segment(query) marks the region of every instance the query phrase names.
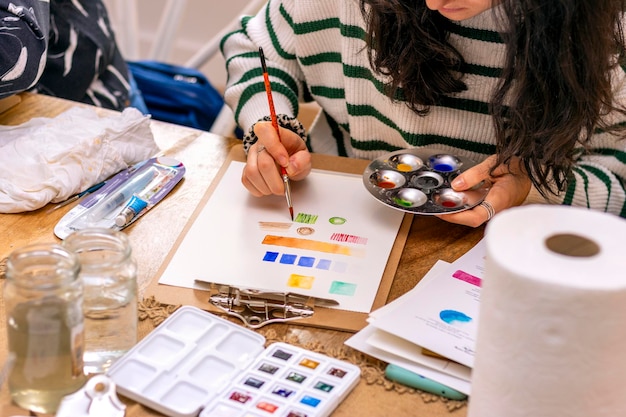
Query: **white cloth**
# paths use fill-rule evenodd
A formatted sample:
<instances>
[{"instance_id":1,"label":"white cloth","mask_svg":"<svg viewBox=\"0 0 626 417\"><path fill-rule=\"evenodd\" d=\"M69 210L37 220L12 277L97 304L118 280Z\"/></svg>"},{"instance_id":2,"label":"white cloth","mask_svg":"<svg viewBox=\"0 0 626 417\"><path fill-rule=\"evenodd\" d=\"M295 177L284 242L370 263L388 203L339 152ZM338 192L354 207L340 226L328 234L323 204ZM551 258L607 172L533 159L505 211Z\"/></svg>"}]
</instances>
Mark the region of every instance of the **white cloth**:
<instances>
[{"instance_id":1,"label":"white cloth","mask_svg":"<svg viewBox=\"0 0 626 417\"><path fill-rule=\"evenodd\" d=\"M69 110L54 118L35 118L18 126L0 126L0 213L14 213L35 210L51 202L60 202L115 174L128 166L149 158L159 151L150 128L150 119L133 108L127 108L123 112L99 117L95 109L77 107Z\"/></svg>"}]
</instances>

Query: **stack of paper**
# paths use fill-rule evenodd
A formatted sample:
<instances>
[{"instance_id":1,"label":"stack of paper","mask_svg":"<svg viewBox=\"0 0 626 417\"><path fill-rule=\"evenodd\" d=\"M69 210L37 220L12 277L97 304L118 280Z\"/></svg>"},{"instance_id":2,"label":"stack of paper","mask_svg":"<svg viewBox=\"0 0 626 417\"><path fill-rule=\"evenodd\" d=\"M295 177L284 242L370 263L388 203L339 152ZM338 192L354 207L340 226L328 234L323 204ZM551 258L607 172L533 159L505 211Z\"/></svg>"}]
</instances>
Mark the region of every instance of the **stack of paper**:
<instances>
[{"instance_id":1,"label":"stack of paper","mask_svg":"<svg viewBox=\"0 0 626 417\"><path fill-rule=\"evenodd\" d=\"M401 367L469 395L471 370L473 363L477 326L481 283L484 273L485 246L482 240L472 249L452 264L438 261L416 287L401 297L381 308L370 313L367 326L346 341L347 345L381 360Z\"/></svg>"}]
</instances>

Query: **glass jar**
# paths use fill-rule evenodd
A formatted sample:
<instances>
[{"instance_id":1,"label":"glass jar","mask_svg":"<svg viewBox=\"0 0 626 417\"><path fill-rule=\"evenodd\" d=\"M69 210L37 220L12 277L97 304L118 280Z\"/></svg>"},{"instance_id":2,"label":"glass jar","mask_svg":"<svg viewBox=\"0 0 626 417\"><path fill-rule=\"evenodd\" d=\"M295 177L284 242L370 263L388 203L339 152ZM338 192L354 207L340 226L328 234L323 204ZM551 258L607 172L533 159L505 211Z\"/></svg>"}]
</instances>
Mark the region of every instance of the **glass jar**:
<instances>
[{"instance_id":1,"label":"glass jar","mask_svg":"<svg viewBox=\"0 0 626 417\"><path fill-rule=\"evenodd\" d=\"M79 264L76 256L59 245L50 243L30 245L17 249L10 254L7 261L4 294L7 322L8 350L15 360L7 382L13 401L22 408L43 413L54 413L63 397L78 390L85 382L82 353L83 343L82 284L78 278Z\"/></svg>"},{"instance_id":2,"label":"glass jar","mask_svg":"<svg viewBox=\"0 0 626 417\"><path fill-rule=\"evenodd\" d=\"M131 255L131 249L127 236L122 232L105 228L86 228L69 235L63 242L63 246L77 255L80 263L80 275L84 288L84 301L83 305L85 332L84 365L86 374L104 373L113 362L135 345L137 341L137 267Z\"/></svg>"}]
</instances>

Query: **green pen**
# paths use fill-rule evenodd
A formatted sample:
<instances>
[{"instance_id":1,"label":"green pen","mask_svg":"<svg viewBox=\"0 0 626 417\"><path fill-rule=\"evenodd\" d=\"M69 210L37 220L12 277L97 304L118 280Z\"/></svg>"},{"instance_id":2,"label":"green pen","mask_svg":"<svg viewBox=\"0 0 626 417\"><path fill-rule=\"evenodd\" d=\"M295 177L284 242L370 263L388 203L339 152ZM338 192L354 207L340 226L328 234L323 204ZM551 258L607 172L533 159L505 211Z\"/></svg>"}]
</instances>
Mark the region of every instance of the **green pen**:
<instances>
[{"instance_id":1,"label":"green pen","mask_svg":"<svg viewBox=\"0 0 626 417\"><path fill-rule=\"evenodd\" d=\"M400 383L407 386L454 400L463 400L467 399L467 395L442 384L405 369L399 366L391 364L388 364L385 371L385 376L389 379Z\"/></svg>"}]
</instances>

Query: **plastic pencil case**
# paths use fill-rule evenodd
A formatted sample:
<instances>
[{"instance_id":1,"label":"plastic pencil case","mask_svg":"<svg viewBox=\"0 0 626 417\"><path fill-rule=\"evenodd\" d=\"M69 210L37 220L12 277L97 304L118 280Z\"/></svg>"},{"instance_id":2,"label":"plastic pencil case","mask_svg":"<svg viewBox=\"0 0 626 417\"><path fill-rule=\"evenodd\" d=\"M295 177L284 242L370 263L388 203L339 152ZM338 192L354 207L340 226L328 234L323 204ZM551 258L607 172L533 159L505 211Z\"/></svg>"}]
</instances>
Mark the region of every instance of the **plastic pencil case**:
<instances>
[{"instance_id":1,"label":"plastic pencil case","mask_svg":"<svg viewBox=\"0 0 626 417\"><path fill-rule=\"evenodd\" d=\"M157 157L146 160L120 172L107 181L103 187L86 197L60 220L55 227L54 232L57 237L64 240L71 232L90 227L100 227L121 230L133 223L163 199L183 177L186 170L183 164L177 160L169 157Z\"/></svg>"},{"instance_id":2,"label":"plastic pencil case","mask_svg":"<svg viewBox=\"0 0 626 417\"><path fill-rule=\"evenodd\" d=\"M184 306L179 309L132 349L114 363L107 373L116 384L118 393L166 415L176 417L324 417L329 415L349 393L360 380L360 369L353 364L285 343L274 343L264 349L265 340L262 335L196 307Z\"/></svg>"}]
</instances>

